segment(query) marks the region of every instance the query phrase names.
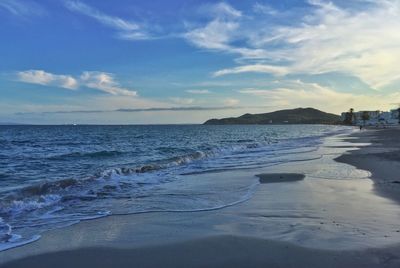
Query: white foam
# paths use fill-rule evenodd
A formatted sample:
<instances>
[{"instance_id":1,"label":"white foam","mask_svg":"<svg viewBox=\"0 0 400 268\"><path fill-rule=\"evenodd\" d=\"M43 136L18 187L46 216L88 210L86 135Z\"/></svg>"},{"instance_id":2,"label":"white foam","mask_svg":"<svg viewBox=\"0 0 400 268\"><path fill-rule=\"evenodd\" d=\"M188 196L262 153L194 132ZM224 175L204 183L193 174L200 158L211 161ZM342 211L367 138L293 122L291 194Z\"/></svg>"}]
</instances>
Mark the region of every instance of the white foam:
<instances>
[{"instance_id":1,"label":"white foam","mask_svg":"<svg viewBox=\"0 0 400 268\"><path fill-rule=\"evenodd\" d=\"M22 240L21 236L17 235L13 235L11 239L6 243L0 243L0 251L2 251L18 247L31 243L40 239L41 236L39 235L35 235L28 239L24 239ZM19 241L20 240L22 241Z\"/></svg>"},{"instance_id":2,"label":"white foam","mask_svg":"<svg viewBox=\"0 0 400 268\"><path fill-rule=\"evenodd\" d=\"M227 145L207 150L195 152L132 168L124 168L120 167L107 169L94 178L87 178L75 181L66 188L63 183L48 181L51 193L40 196L34 196L30 195L24 199L13 201L3 212L11 215L11 225L18 225L21 230L26 227L30 228L28 235L24 233L23 237L30 237L33 227L38 228L37 234L50 229L69 225L84 220L107 216L111 214L129 214L161 211L168 212L188 212L214 210L236 205L250 199L259 184L257 180L251 182L221 183L217 181L188 182L186 178L178 174L203 171L231 170L241 168L254 168L275 165L286 162L303 161L318 158L313 152L319 148L320 136L283 140L279 143L246 141L231 145ZM40 212L28 214L24 222L12 221L14 216L41 210ZM181 191L181 196L172 198L167 194L175 193ZM108 213L93 214L93 211L111 211ZM307 148L299 150L298 146L306 146ZM48 190L46 186L38 190ZM183 186L174 188L176 185Z\"/></svg>"}]
</instances>

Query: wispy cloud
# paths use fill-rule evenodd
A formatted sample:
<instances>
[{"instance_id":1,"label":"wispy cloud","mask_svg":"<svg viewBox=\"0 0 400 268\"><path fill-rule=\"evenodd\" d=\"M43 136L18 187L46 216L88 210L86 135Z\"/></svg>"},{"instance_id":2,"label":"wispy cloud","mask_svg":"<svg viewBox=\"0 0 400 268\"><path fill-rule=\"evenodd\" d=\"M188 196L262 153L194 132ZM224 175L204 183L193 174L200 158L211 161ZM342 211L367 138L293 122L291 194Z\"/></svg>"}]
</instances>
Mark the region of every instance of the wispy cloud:
<instances>
[{"instance_id":1,"label":"wispy cloud","mask_svg":"<svg viewBox=\"0 0 400 268\"><path fill-rule=\"evenodd\" d=\"M59 75L46 72L42 70L28 70L26 71L22 71L17 73L18 80L22 82L50 86L54 86L69 89L78 89L78 80L69 75Z\"/></svg>"},{"instance_id":2,"label":"wispy cloud","mask_svg":"<svg viewBox=\"0 0 400 268\"><path fill-rule=\"evenodd\" d=\"M51 73L40 70L29 70L17 72L17 80L26 83L37 84L47 86L51 86L64 88L74 90L80 87L85 87L98 90L114 95L132 96L136 96L138 92L125 88L121 87L115 79L113 74L102 72L83 72L81 76L77 77L73 77L72 75L56 74Z\"/></svg>"},{"instance_id":3,"label":"wispy cloud","mask_svg":"<svg viewBox=\"0 0 400 268\"><path fill-rule=\"evenodd\" d=\"M78 12L84 15L91 17L101 23L105 25L118 30L127 31L134 31L139 29L139 26L137 24L120 18L107 15L92 7L86 4L79 1L66 1L66 7L72 11Z\"/></svg>"},{"instance_id":4,"label":"wispy cloud","mask_svg":"<svg viewBox=\"0 0 400 268\"><path fill-rule=\"evenodd\" d=\"M30 1L10 0L0 0L0 10L2 9L16 16L25 17L32 16L39 16L45 14L45 10L38 4L34 1Z\"/></svg>"},{"instance_id":5,"label":"wispy cloud","mask_svg":"<svg viewBox=\"0 0 400 268\"><path fill-rule=\"evenodd\" d=\"M231 53L238 54L246 58L258 58L263 57L266 52L261 49L251 49L244 47L239 47L232 45L232 43L243 39L243 33L239 32L240 26L240 20L242 16L242 11L237 10L227 3L222 2L217 4L206 6L209 14L215 16L205 25L189 29L183 36L186 40L195 46L204 49L219 51L226 53Z\"/></svg>"},{"instance_id":6,"label":"wispy cloud","mask_svg":"<svg viewBox=\"0 0 400 268\"><path fill-rule=\"evenodd\" d=\"M196 89L192 89L194 90L186 90L187 93L194 94L211 94L212 92L208 90Z\"/></svg>"},{"instance_id":7,"label":"wispy cloud","mask_svg":"<svg viewBox=\"0 0 400 268\"><path fill-rule=\"evenodd\" d=\"M99 90L113 95L136 96L138 92L121 87L118 82L115 81L113 74L101 72L91 72L85 71L80 77L81 83L87 87Z\"/></svg>"},{"instance_id":8,"label":"wispy cloud","mask_svg":"<svg viewBox=\"0 0 400 268\"><path fill-rule=\"evenodd\" d=\"M224 105L229 106L233 106L233 107L239 104L240 102L240 100L232 98L227 98L222 101Z\"/></svg>"},{"instance_id":9,"label":"wispy cloud","mask_svg":"<svg viewBox=\"0 0 400 268\"><path fill-rule=\"evenodd\" d=\"M200 7L200 8L204 13L209 14L210 14L215 17L222 18L237 18L242 16L242 12L236 9L227 3L225 2L218 2L220 3L212 4L206 4Z\"/></svg>"},{"instance_id":10,"label":"wispy cloud","mask_svg":"<svg viewBox=\"0 0 400 268\"><path fill-rule=\"evenodd\" d=\"M140 108L123 108L112 110L68 110L54 111L32 112L19 112L15 113L16 115L39 114L76 114L97 113L105 113L120 112L127 113L150 112L154 112L177 111L207 111L226 110L230 110L245 109L249 107L233 106L210 107L196 106L189 107L162 107ZM251 108L265 108L263 107L250 107Z\"/></svg>"},{"instance_id":11,"label":"wispy cloud","mask_svg":"<svg viewBox=\"0 0 400 268\"><path fill-rule=\"evenodd\" d=\"M188 105L193 103L194 101L194 99L190 98L173 97L172 98L171 96L170 100L175 103L183 105Z\"/></svg>"},{"instance_id":12,"label":"wispy cloud","mask_svg":"<svg viewBox=\"0 0 400 268\"><path fill-rule=\"evenodd\" d=\"M270 6L266 4L262 4L258 2L256 2L253 6L253 10L255 13L259 13L269 15L277 15L278 13L279 12Z\"/></svg>"},{"instance_id":13,"label":"wispy cloud","mask_svg":"<svg viewBox=\"0 0 400 268\"><path fill-rule=\"evenodd\" d=\"M369 94L357 94L337 91L331 88L322 86L316 83L306 83L299 80L293 81L277 82L275 88L269 89L250 88L239 90L240 93L262 98L270 105L278 109L283 108L304 107L312 105L316 108L327 111L339 113L347 110L350 108L354 108L358 110L373 109L389 109L393 108L393 103L400 103L400 93L382 94L378 93L367 95Z\"/></svg>"},{"instance_id":14,"label":"wispy cloud","mask_svg":"<svg viewBox=\"0 0 400 268\"><path fill-rule=\"evenodd\" d=\"M212 74L216 77L229 74L234 74L250 72L261 73L268 73L276 75L281 76L285 75L289 73L289 69L283 66L264 65L262 64L255 64L253 65L248 65L231 68L227 69L223 69L215 72Z\"/></svg>"},{"instance_id":15,"label":"wispy cloud","mask_svg":"<svg viewBox=\"0 0 400 268\"><path fill-rule=\"evenodd\" d=\"M186 40L195 46L200 48L239 55L241 58L248 59L258 59L265 58L268 53L265 49L259 48L240 46L235 45L235 43L246 43L248 38L247 34L251 32L250 29L243 29L242 24L243 16L242 12L236 9L230 5L224 2L211 5L206 5L209 11L208 13L213 15L213 18L205 25L189 29L183 36Z\"/></svg>"},{"instance_id":16,"label":"wispy cloud","mask_svg":"<svg viewBox=\"0 0 400 268\"><path fill-rule=\"evenodd\" d=\"M233 53L240 57L237 61L240 65L223 69L214 72L214 76L251 72L270 73L274 75L301 74L342 73L349 74L360 79L372 88L379 89L396 82L400 81L400 74L397 70L400 59L400 1L383 0L379 1L367 1L369 5L339 6L330 1L320 0L308 0L309 8L302 15L285 12L285 21L279 20L268 21L264 18L266 13L270 15L278 11L272 9L267 5L256 3L253 7L252 14L243 14L237 10L239 16L220 16L218 12L214 12L215 17L204 25L189 29L184 36L190 43L200 48L223 53ZM229 9L236 10L231 5Z\"/></svg>"},{"instance_id":17,"label":"wispy cloud","mask_svg":"<svg viewBox=\"0 0 400 268\"><path fill-rule=\"evenodd\" d=\"M277 42L281 43L280 47L275 51L284 55L289 59L289 65L287 66L291 73L307 73L316 74L330 72L340 72L349 73L360 78L374 88L380 88L400 78L400 74L395 69L400 58L400 36L398 32L400 25L400 1L377 1L375 5L366 10L351 10L340 8L329 2L313 0L309 3L315 6L314 11L303 18L302 23L291 27L276 27L271 35L259 36L258 40L254 40L254 45L267 47Z\"/></svg>"},{"instance_id":18,"label":"wispy cloud","mask_svg":"<svg viewBox=\"0 0 400 268\"><path fill-rule=\"evenodd\" d=\"M150 38L149 34L144 30L142 26L135 22L106 14L97 9L79 1L67 1L65 5L70 10L84 15L90 17L94 19L100 23L117 31L117 37L122 38L120 39L137 40L146 39Z\"/></svg>"},{"instance_id":19,"label":"wispy cloud","mask_svg":"<svg viewBox=\"0 0 400 268\"><path fill-rule=\"evenodd\" d=\"M206 26L194 29L188 32L184 35L187 40L196 46L202 48L208 49L225 51L231 49L229 44L232 40L232 37L236 30L238 29L239 25L238 23L230 21L224 21L219 19L215 19L207 24Z\"/></svg>"}]
</instances>

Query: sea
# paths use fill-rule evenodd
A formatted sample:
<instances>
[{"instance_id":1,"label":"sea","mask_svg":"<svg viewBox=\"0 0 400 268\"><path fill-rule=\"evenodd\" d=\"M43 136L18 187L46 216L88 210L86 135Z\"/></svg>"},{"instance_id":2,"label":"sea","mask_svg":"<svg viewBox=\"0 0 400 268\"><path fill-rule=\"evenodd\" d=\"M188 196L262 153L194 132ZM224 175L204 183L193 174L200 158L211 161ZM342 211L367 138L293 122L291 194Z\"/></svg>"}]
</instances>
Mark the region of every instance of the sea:
<instances>
[{"instance_id":1,"label":"sea","mask_svg":"<svg viewBox=\"0 0 400 268\"><path fill-rule=\"evenodd\" d=\"M352 132L351 128L343 126L313 125L223 125L219 126L203 125L90 125L28 126L0 126L0 251L23 245L38 240L43 232L75 224L85 220L114 215L142 213L159 211L186 212L221 209L228 206L232 206L250 199L259 185L257 178L229 183L216 181L199 182L195 174L202 174L265 167L291 162L309 160L310 152L316 151L327 136Z\"/></svg>"}]
</instances>

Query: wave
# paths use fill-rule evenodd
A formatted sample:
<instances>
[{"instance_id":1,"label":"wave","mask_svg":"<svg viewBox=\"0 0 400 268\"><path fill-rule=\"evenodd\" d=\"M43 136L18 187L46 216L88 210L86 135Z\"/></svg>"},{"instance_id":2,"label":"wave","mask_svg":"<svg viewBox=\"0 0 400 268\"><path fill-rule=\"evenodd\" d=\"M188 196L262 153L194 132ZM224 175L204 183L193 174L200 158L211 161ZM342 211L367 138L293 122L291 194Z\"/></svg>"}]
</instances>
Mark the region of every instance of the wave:
<instances>
[{"instance_id":1,"label":"wave","mask_svg":"<svg viewBox=\"0 0 400 268\"><path fill-rule=\"evenodd\" d=\"M217 146L208 145L194 146L197 150L189 148L157 147L153 149L157 152L160 159L140 162L132 159L135 164L116 165L95 170L86 176L55 180L48 180L0 193L0 251L6 247L12 247L23 244L30 239L36 238L32 232L34 227L41 228L45 230L74 223L88 218L101 217L111 214L121 214L125 212L129 214L161 211L170 212L182 212L212 210L221 208L243 202L252 196L253 191L257 185L252 185L244 191L240 191L238 195L227 192L214 193L219 199L186 205L185 195L180 198L166 199L156 190L167 187L168 183L181 179L184 175L268 166L290 161L301 161L301 157L296 155L313 152L319 145L320 138L329 134L322 134L318 136L276 140L272 138L259 141L252 139L225 140L228 142L219 142ZM127 147L122 150L105 150L85 152L77 152L48 156L46 160L71 160L79 164L79 159L106 159L105 163L109 163L109 159L125 155L132 156ZM30 229L19 238L13 231L11 226L18 226L19 235L25 228ZM116 204L121 204L126 207L119 208L109 207ZM142 206L141 201L150 203L150 207ZM169 207L171 202L177 202L178 206ZM193 197L187 196L189 202Z\"/></svg>"},{"instance_id":2,"label":"wave","mask_svg":"<svg viewBox=\"0 0 400 268\"><path fill-rule=\"evenodd\" d=\"M154 163L146 164L134 167L120 167L107 169L90 177L78 179L71 178L67 179L45 181L31 185L9 192L2 200L2 206L4 210L4 203L8 201L17 202L26 198L41 197L53 194L58 194L62 191L67 192L75 187L84 188L90 184L98 182L103 182L103 180L117 179L122 176L127 176L135 174L149 173L175 166L183 165L202 158L207 157L208 154L203 152L198 151L193 153L181 156L174 157ZM38 202L38 208L42 205L41 201ZM136 181L140 183L142 181L138 180ZM107 186L111 188L111 185Z\"/></svg>"},{"instance_id":3,"label":"wave","mask_svg":"<svg viewBox=\"0 0 400 268\"><path fill-rule=\"evenodd\" d=\"M36 241L40 239L42 237L39 235L34 235L29 239L20 240L21 237L18 235L11 235L10 238L2 243L0 243L0 251L2 251L22 246Z\"/></svg>"},{"instance_id":4,"label":"wave","mask_svg":"<svg viewBox=\"0 0 400 268\"><path fill-rule=\"evenodd\" d=\"M104 179L110 182L117 182L122 178L147 173L153 173L176 167L184 166L191 163L211 158L222 157L226 162L228 158L232 158L233 163L227 162L224 166L217 162L218 168L212 167L210 168L199 166L190 171L185 170L180 173L184 175L193 174L198 174L210 172L218 172L231 169L245 168L247 166L250 168L259 167L267 164L264 162L238 162L240 158L252 158L252 154L260 153L264 156L270 156L269 162L273 164L282 162L281 160L277 161L273 161L273 157L277 155L290 155L314 151L315 147L307 150L290 150L286 152L287 149L293 149L293 144L304 144L309 143L308 146L312 145L310 141L315 142L315 138L303 138L281 144L268 142L260 142L256 143L251 140L238 140L237 144L213 148L203 151L196 151L189 153L160 160L154 162L132 167L127 166L111 168L97 173L92 176L78 179L72 178L56 180L48 180L21 188L8 193L2 200L4 208L4 201L19 201L36 197L35 201L40 208L43 204L41 197L55 195L68 196L70 200L72 196L79 196L79 198L87 198L87 194L75 195L75 188L81 190L89 190L98 183L102 183L103 189L116 189L115 183L111 184L104 183ZM56 156L60 158L81 156L85 157L106 156L122 153L119 151L97 151L99 152L79 153L72 153ZM134 178L130 177L130 182L135 183L137 187L146 183L147 177L142 180L137 176ZM237 156L246 152L251 154L249 155ZM162 182L162 180L157 180L152 184ZM260 159L253 157L257 161ZM199 172L198 168L202 169Z\"/></svg>"},{"instance_id":5,"label":"wave","mask_svg":"<svg viewBox=\"0 0 400 268\"><path fill-rule=\"evenodd\" d=\"M71 158L99 158L114 157L120 155L122 155L126 152L118 151L110 151L100 150L102 151L88 152L73 152L64 154L49 156L51 157L47 157L48 160L67 160Z\"/></svg>"},{"instance_id":6,"label":"wave","mask_svg":"<svg viewBox=\"0 0 400 268\"><path fill-rule=\"evenodd\" d=\"M36 200L14 200L7 205L3 203L0 209L0 213L4 215L5 214L10 214L14 216L22 213L35 210L54 205L54 204L59 202L61 200L61 196L59 195L42 195Z\"/></svg>"}]
</instances>

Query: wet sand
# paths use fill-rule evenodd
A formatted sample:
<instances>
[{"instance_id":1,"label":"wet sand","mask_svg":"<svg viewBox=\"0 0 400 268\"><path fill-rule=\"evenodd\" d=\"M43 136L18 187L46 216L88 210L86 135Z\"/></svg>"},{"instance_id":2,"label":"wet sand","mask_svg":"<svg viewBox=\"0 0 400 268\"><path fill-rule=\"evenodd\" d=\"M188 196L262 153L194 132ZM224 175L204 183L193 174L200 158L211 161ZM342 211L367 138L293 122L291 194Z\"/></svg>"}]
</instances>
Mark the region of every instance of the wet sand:
<instances>
[{"instance_id":1,"label":"wet sand","mask_svg":"<svg viewBox=\"0 0 400 268\"><path fill-rule=\"evenodd\" d=\"M216 236L163 246L132 249L102 248L85 248L38 255L7 264L2 267L18 267L22 268L31 267L55 267L59 268L82 267L96 267L100 268L113 267L123 268L128 267L173 267L177 268L182 267L269 267L326 267L363 267L367 268L378 267L399 267L400 261L397 256L399 248L389 248L377 250L355 251L330 251L304 248L285 243L264 240L255 238L227 236Z\"/></svg>"},{"instance_id":2,"label":"wet sand","mask_svg":"<svg viewBox=\"0 0 400 268\"><path fill-rule=\"evenodd\" d=\"M368 131L342 138L345 142L336 141L326 144L316 152L317 158L313 153L308 161L291 163L253 171L240 171L204 175L203 179L254 180L256 174L260 174L260 185L253 197L246 202L222 209L210 211L170 213L164 212L114 216L84 222L65 228L46 232L39 241L0 253L0 267L192 267L400 267L400 213L399 204L391 200L399 200L391 186L399 186L394 182L398 176L398 161L396 154L400 144L395 136L400 134L399 130ZM370 172L359 170L349 165L340 163L349 163ZM359 149L360 142L373 142ZM340 156L348 147L353 150ZM333 162L336 157L340 162ZM369 174L374 183L368 179Z\"/></svg>"},{"instance_id":3,"label":"wet sand","mask_svg":"<svg viewBox=\"0 0 400 268\"><path fill-rule=\"evenodd\" d=\"M358 168L370 171L372 174L371 178L374 182L374 186L375 190L379 195L390 198L400 204L400 127L392 127L394 128L382 129L370 129L354 133L347 141L352 142L370 143L370 145L343 155L337 158L336 161L350 164Z\"/></svg>"},{"instance_id":4,"label":"wet sand","mask_svg":"<svg viewBox=\"0 0 400 268\"><path fill-rule=\"evenodd\" d=\"M275 183L284 182L299 181L304 179L306 175L302 174L290 173L263 173L265 174L260 174L256 175L259 179L260 183Z\"/></svg>"}]
</instances>

